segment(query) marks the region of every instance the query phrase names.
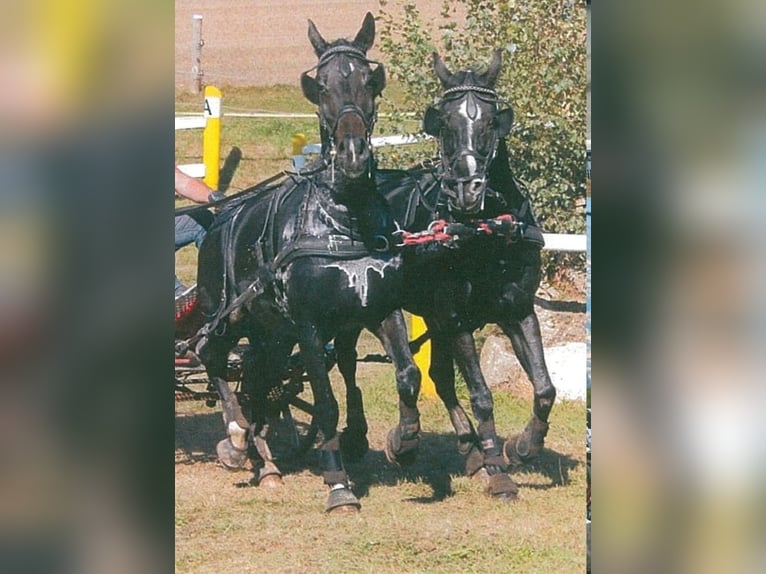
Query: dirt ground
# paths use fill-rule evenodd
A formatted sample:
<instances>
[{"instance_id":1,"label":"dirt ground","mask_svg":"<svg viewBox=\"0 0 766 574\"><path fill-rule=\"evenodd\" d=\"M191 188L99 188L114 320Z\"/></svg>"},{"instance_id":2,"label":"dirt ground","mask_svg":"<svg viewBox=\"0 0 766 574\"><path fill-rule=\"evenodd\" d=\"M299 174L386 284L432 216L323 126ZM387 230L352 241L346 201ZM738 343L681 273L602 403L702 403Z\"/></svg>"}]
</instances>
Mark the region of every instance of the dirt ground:
<instances>
[{"instance_id":1,"label":"dirt ground","mask_svg":"<svg viewBox=\"0 0 766 574\"><path fill-rule=\"evenodd\" d=\"M377 15L380 8L378 0L323 0L319 1L281 0L234 1L230 0L175 0L175 81L177 89L187 88L190 83L192 26L192 14L203 15L202 30L203 45L201 65L205 82L217 85L249 85L298 84L301 73L315 65L316 59L307 37L307 19L312 19L325 39L352 38L359 29L367 11ZM417 5L425 21L437 22L442 0L422 0ZM369 55L374 58L381 56L374 46ZM396 8L394 0L386 9L392 11Z\"/></svg>"}]
</instances>

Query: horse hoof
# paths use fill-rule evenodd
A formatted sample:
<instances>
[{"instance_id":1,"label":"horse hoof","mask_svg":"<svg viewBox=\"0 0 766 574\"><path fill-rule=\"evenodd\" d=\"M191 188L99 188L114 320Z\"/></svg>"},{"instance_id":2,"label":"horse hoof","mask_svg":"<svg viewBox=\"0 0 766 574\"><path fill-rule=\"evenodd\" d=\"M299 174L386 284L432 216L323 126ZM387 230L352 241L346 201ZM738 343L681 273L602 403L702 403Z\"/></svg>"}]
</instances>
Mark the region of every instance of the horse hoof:
<instances>
[{"instance_id":1,"label":"horse hoof","mask_svg":"<svg viewBox=\"0 0 766 574\"><path fill-rule=\"evenodd\" d=\"M518 495L518 487L514 481L505 473L497 473L489 476L489 482L485 492L492 497L504 501L512 501L517 499Z\"/></svg>"},{"instance_id":2,"label":"horse hoof","mask_svg":"<svg viewBox=\"0 0 766 574\"><path fill-rule=\"evenodd\" d=\"M544 446L544 441L549 429L549 424L540 420L536 417L532 417L524 429L521 434L512 437L506 441L503 448L504 456L508 462L527 462L539 455Z\"/></svg>"},{"instance_id":3,"label":"horse hoof","mask_svg":"<svg viewBox=\"0 0 766 574\"><path fill-rule=\"evenodd\" d=\"M472 480L480 481L488 480L490 476L486 468L482 467L473 473L468 476Z\"/></svg>"},{"instance_id":4,"label":"horse hoof","mask_svg":"<svg viewBox=\"0 0 766 574\"><path fill-rule=\"evenodd\" d=\"M327 513L335 515L350 514L356 514L360 512L361 505L359 504L353 505L349 504L335 507L327 509Z\"/></svg>"},{"instance_id":5,"label":"horse hoof","mask_svg":"<svg viewBox=\"0 0 766 574\"><path fill-rule=\"evenodd\" d=\"M366 437L367 436L349 433L347 429L340 434L340 447L344 460L353 461L357 461L364 457L369 450L369 443Z\"/></svg>"},{"instance_id":6,"label":"horse hoof","mask_svg":"<svg viewBox=\"0 0 766 574\"><path fill-rule=\"evenodd\" d=\"M280 488L284 485L284 483L281 476L277 474L269 474L259 478L258 485L262 487L275 489Z\"/></svg>"},{"instance_id":7,"label":"horse hoof","mask_svg":"<svg viewBox=\"0 0 766 574\"><path fill-rule=\"evenodd\" d=\"M542 441L532 442L529 436L524 433L520 435L516 435L506 440L503 446L503 456L506 462L512 467L518 467L528 462L538 456L542 450L543 446Z\"/></svg>"},{"instance_id":8,"label":"horse hoof","mask_svg":"<svg viewBox=\"0 0 766 574\"><path fill-rule=\"evenodd\" d=\"M218 442L216 449L219 461L226 469L234 471L242 469L247 461L247 450L237 449L232 443L228 437Z\"/></svg>"},{"instance_id":9,"label":"horse hoof","mask_svg":"<svg viewBox=\"0 0 766 574\"><path fill-rule=\"evenodd\" d=\"M331 490L328 499L326 507L326 512L331 513L355 513L359 511L361 507L361 505L349 487L339 489Z\"/></svg>"},{"instance_id":10,"label":"horse hoof","mask_svg":"<svg viewBox=\"0 0 766 574\"><path fill-rule=\"evenodd\" d=\"M514 469L522 465L523 461L516 450L516 445L519 435L514 435L506 440L503 445L503 457L510 468Z\"/></svg>"},{"instance_id":11,"label":"horse hoof","mask_svg":"<svg viewBox=\"0 0 766 574\"><path fill-rule=\"evenodd\" d=\"M484 466L484 456L478 447L474 444L468 452L466 456L465 471L466 476L474 477L478 474L483 477L487 477L488 474Z\"/></svg>"},{"instance_id":12,"label":"horse hoof","mask_svg":"<svg viewBox=\"0 0 766 574\"><path fill-rule=\"evenodd\" d=\"M385 454L388 461L392 464L399 466L407 466L411 465L416 461L417 451L417 447L419 443L419 439L417 438L407 441L411 445L403 445L398 427L389 431L385 447Z\"/></svg>"}]
</instances>

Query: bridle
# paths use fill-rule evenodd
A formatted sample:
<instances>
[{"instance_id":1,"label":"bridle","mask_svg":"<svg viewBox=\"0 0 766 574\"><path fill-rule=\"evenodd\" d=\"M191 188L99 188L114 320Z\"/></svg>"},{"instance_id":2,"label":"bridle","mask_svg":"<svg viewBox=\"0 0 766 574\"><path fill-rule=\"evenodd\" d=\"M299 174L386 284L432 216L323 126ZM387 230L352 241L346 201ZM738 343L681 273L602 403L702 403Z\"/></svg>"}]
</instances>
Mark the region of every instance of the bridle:
<instances>
[{"instance_id":1,"label":"bridle","mask_svg":"<svg viewBox=\"0 0 766 574\"><path fill-rule=\"evenodd\" d=\"M451 210L454 201L463 206L466 202L465 193L466 186L480 178L480 185L481 201L480 210L484 210L484 203L487 190L489 166L496 156L500 137L497 129L492 127L493 137L488 151L485 156L474 149L457 149L450 155L444 154L443 127L437 139L439 146L441 192L449 198L448 206ZM475 98L494 105L494 111L498 112L501 103L505 103L493 89L469 84L464 84L445 90L438 105L441 115L444 116L444 105L469 98ZM481 167L477 171L477 175L461 177L454 176L457 164L462 158L473 157L476 165Z\"/></svg>"},{"instance_id":2,"label":"bridle","mask_svg":"<svg viewBox=\"0 0 766 574\"><path fill-rule=\"evenodd\" d=\"M335 159L337 154L336 135L341 119L348 114L353 114L360 119L365 129L365 138L368 148L372 150L372 135L377 117L377 101L373 97L373 112L368 117L360 106L353 102L345 103L339 111L334 121L330 121L323 112L321 104L317 112L320 123L320 128L324 138L326 137L327 153L329 155L332 181L334 181ZM342 45L329 48L320 56L318 64L301 75L308 75L312 70L317 70L326 64L336 56L343 55L350 57L369 65L374 64L378 66L383 66L380 62L368 59L364 51L352 46ZM368 173L371 173L373 160L372 153L368 161ZM323 158L326 163L328 158Z\"/></svg>"}]
</instances>

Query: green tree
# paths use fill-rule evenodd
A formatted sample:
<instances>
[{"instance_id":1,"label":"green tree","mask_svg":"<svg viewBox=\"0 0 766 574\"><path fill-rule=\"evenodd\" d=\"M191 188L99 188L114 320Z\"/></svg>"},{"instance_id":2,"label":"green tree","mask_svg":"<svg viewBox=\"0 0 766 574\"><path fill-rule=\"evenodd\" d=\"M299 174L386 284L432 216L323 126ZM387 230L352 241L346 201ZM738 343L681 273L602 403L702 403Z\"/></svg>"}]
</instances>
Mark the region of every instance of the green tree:
<instances>
[{"instance_id":1,"label":"green tree","mask_svg":"<svg viewBox=\"0 0 766 574\"><path fill-rule=\"evenodd\" d=\"M380 44L388 74L403 86L404 94L400 107L392 105L393 124L388 128L405 132L408 124L405 112L415 111L419 120L427 105L439 99L440 87L432 68L431 52L439 51L451 71L486 66L494 49L503 48L503 68L496 87L500 95L515 109L515 126L508 138L513 172L529 187L537 216L545 231L559 233L584 233L586 98L586 22L585 3L579 0L444 0L439 23L424 23L415 1L399 0L393 6L389 0L381 0L380 23ZM400 151L392 160L404 162L412 159ZM562 256L547 260L561 263ZM577 257L578 263L583 264L585 258Z\"/></svg>"}]
</instances>

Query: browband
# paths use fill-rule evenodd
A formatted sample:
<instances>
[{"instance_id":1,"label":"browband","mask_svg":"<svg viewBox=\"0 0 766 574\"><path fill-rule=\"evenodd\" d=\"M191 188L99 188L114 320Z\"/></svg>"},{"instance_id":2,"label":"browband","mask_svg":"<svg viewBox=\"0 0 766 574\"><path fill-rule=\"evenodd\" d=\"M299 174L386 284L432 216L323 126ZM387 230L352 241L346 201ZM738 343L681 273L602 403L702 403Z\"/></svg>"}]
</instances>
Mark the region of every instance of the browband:
<instances>
[{"instance_id":1,"label":"browband","mask_svg":"<svg viewBox=\"0 0 766 574\"><path fill-rule=\"evenodd\" d=\"M471 85L462 85L454 87L448 89L443 92L443 97L450 94L469 91L481 93L489 95L497 99L499 99L496 91L492 89L479 86Z\"/></svg>"},{"instance_id":2,"label":"browband","mask_svg":"<svg viewBox=\"0 0 766 574\"><path fill-rule=\"evenodd\" d=\"M368 60L366 54L363 50L350 46L341 46L343 45L329 48L320 56L317 66L318 67L322 65L331 57L337 54L344 54L351 55L364 60Z\"/></svg>"}]
</instances>

